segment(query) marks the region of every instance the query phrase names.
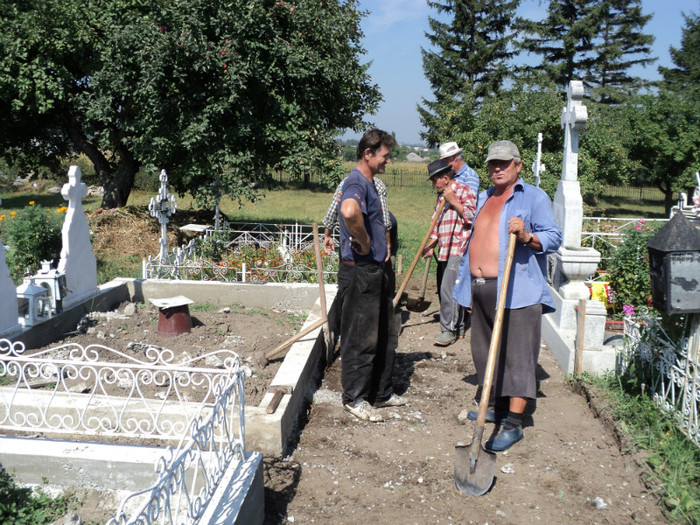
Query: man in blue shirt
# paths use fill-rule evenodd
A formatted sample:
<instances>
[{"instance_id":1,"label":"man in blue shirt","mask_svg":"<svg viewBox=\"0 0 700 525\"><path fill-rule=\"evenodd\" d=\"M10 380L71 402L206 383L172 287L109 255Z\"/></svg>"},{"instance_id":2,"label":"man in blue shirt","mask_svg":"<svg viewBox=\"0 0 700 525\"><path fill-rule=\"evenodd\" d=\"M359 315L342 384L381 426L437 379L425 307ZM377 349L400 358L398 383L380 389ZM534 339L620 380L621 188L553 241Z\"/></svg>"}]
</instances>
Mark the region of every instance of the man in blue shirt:
<instances>
[{"instance_id":1,"label":"man in blue shirt","mask_svg":"<svg viewBox=\"0 0 700 525\"><path fill-rule=\"evenodd\" d=\"M387 342L389 323L393 315L391 284L383 266L388 258L387 230L384 222L381 200L373 181L374 176L384 172L396 142L391 135L382 130L372 129L364 134L357 147L357 164L344 181L339 208L340 243L340 261L338 280L342 298L341 313L341 371L342 397L344 408L359 419L375 422L384 420L382 415L375 408L404 405L405 401L394 393L392 381L394 350Z\"/></svg>"},{"instance_id":2,"label":"man in blue shirt","mask_svg":"<svg viewBox=\"0 0 700 525\"><path fill-rule=\"evenodd\" d=\"M464 160L463 153L456 142L448 142L443 144L439 147L440 159L443 159L450 167L454 174L454 180L470 187L477 196L479 193L479 188L480 184L479 177L475 170L468 166Z\"/></svg>"},{"instance_id":3,"label":"man in blue shirt","mask_svg":"<svg viewBox=\"0 0 700 525\"><path fill-rule=\"evenodd\" d=\"M471 340L472 354L480 386L483 382L510 232L516 234L517 240L509 283L506 295L500 347L493 378L493 388L490 394L487 421L494 422L503 418L498 408L507 406L507 416L500 432L485 444L486 448L497 451L504 450L523 438L522 420L527 400L536 398L536 380L535 373L541 341L541 315L555 310L546 281L546 256L560 248L563 234L555 222L549 197L540 189L524 183L519 175L522 167L519 150L511 141L498 141L489 146L487 160L489 174L494 186L480 194L469 244L460 266L453 296L461 305L472 309ZM472 410L467 417L475 420L478 414Z\"/></svg>"}]
</instances>

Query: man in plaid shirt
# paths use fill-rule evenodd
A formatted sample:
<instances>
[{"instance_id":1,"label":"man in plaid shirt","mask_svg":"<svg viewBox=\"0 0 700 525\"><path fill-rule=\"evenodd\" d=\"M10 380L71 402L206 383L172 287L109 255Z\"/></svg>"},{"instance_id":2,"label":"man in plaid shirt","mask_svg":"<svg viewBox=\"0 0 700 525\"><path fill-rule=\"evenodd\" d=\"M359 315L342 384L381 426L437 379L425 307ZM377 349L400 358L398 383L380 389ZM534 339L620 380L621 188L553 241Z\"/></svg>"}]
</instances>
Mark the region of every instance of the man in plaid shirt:
<instances>
[{"instance_id":1,"label":"man in plaid shirt","mask_svg":"<svg viewBox=\"0 0 700 525\"><path fill-rule=\"evenodd\" d=\"M458 337L463 337L467 327L465 309L454 300L452 296L462 256L465 253L477 202L477 196L472 188L455 180L449 164L442 158L428 164L429 179L437 192L436 212L442 200L446 201L441 217L437 222L422 253L423 258L431 257L436 246L438 246L437 284L440 301L440 318L441 332L435 337L434 344L441 346L447 346L455 342Z\"/></svg>"}]
</instances>

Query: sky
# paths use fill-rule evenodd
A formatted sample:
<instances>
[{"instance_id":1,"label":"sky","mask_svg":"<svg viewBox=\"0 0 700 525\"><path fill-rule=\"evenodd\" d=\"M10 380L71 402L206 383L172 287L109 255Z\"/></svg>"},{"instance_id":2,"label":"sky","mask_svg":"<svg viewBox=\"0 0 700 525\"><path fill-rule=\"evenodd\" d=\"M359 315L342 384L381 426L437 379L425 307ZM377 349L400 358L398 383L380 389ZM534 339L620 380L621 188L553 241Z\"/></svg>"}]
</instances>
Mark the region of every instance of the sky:
<instances>
[{"instance_id":1,"label":"sky","mask_svg":"<svg viewBox=\"0 0 700 525\"><path fill-rule=\"evenodd\" d=\"M423 75L421 48L427 49L429 45L424 33L428 30L428 17L436 17L436 12L428 7L426 0L359 0L359 9L370 12L361 22L364 37L361 44L368 53L361 58L363 63L371 63L369 72L374 82L378 84L384 99L375 115L370 115L365 119L382 129L395 133L399 143L415 145L422 144L419 134L422 129L416 107L423 98L433 99L430 85ZM637 76L651 80L659 79L658 66L673 66L669 51L670 46L680 47L681 33L684 22L682 14L700 14L700 0L642 0L643 14L653 14L644 31L655 36L651 54L659 59L650 66L632 72ZM522 0L518 15L534 20L541 20L546 14L549 0ZM342 138L359 138L357 134L348 133Z\"/></svg>"}]
</instances>

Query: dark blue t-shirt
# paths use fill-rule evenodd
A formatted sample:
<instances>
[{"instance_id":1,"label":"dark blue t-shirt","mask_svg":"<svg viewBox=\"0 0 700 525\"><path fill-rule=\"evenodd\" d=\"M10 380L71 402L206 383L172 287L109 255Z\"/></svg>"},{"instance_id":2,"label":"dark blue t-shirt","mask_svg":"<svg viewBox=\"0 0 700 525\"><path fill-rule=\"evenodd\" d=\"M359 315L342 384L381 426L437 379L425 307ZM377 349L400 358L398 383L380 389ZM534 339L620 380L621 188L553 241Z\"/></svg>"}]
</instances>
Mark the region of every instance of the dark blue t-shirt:
<instances>
[{"instance_id":1,"label":"dark blue t-shirt","mask_svg":"<svg viewBox=\"0 0 700 525\"><path fill-rule=\"evenodd\" d=\"M373 261L379 263L383 263L387 257L386 228L384 223L380 199L373 182L364 177L360 171L355 168L350 172L343 185L340 204L347 199L354 199L359 205L362 211L365 228L370 238L370 255L362 256L350 248L349 233L345 226L340 210L341 206L338 207L338 214L340 230L340 247L341 259L353 261L360 263Z\"/></svg>"}]
</instances>

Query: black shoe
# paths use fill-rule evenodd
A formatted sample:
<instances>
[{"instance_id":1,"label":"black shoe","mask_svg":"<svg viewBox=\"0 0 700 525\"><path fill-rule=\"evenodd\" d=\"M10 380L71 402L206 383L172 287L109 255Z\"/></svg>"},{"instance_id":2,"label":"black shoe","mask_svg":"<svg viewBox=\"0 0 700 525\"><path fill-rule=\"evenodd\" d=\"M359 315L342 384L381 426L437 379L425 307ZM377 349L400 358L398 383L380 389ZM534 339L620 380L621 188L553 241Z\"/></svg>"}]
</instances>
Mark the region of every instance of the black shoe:
<instances>
[{"instance_id":1,"label":"black shoe","mask_svg":"<svg viewBox=\"0 0 700 525\"><path fill-rule=\"evenodd\" d=\"M485 447L486 449L494 451L502 451L508 449L514 444L523 439L524 436L521 425L509 430L504 429L493 438L486 442Z\"/></svg>"}]
</instances>

